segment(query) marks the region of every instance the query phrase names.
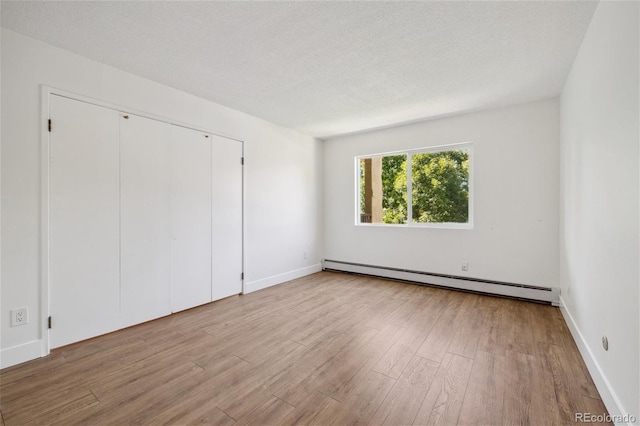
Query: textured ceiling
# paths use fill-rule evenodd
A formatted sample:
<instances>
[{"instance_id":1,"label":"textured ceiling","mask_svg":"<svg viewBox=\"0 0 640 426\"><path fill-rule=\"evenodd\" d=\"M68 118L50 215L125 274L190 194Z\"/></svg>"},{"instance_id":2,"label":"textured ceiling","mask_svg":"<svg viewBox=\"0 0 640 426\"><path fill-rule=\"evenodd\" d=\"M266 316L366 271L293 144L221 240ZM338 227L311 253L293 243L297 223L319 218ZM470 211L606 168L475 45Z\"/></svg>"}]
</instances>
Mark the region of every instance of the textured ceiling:
<instances>
[{"instance_id":1,"label":"textured ceiling","mask_svg":"<svg viewBox=\"0 0 640 426\"><path fill-rule=\"evenodd\" d=\"M532 2L265 2L91 2L2 2L2 26L95 60L320 138L454 113L529 101L559 94L587 28L597 3L582 1Z\"/></svg>"}]
</instances>

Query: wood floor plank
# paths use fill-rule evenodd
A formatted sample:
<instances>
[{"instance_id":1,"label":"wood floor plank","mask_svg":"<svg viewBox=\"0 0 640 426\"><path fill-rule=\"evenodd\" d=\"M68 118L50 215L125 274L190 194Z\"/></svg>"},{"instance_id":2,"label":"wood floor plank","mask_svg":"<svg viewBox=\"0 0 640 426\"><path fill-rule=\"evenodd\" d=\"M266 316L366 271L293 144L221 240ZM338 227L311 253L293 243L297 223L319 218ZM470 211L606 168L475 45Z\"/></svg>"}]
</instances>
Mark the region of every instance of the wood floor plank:
<instances>
[{"instance_id":1,"label":"wood floor plank","mask_svg":"<svg viewBox=\"0 0 640 426\"><path fill-rule=\"evenodd\" d=\"M223 411L216 407L209 407L205 404L192 410L177 414L173 417L167 417L166 419L157 421L150 422L151 425L173 426L179 424L187 425L194 424L208 425L225 426L230 426L236 424L236 421L224 413Z\"/></svg>"},{"instance_id":2,"label":"wood floor plank","mask_svg":"<svg viewBox=\"0 0 640 426\"><path fill-rule=\"evenodd\" d=\"M506 351L506 365L504 370L505 388L502 422L509 424L555 425L562 423L557 404L552 375L544 369L540 359L534 356L512 351Z\"/></svg>"},{"instance_id":3,"label":"wood floor plank","mask_svg":"<svg viewBox=\"0 0 640 426\"><path fill-rule=\"evenodd\" d=\"M398 339L380 359L372 369L372 370L386 375L395 379L399 378L402 373L414 357L418 348L426 338L428 332L415 327L411 327Z\"/></svg>"},{"instance_id":4,"label":"wood floor plank","mask_svg":"<svg viewBox=\"0 0 640 426\"><path fill-rule=\"evenodd\" d=\"M603 421L589 421L588 425L597 425L601 426L606 425L612 425L612 422L606 422L608 413L601 399L597 398L593 398L586 396L582 396L583 404L586 410L586 412L594 416L596 420L600 419ZM585 424L587 422L580 422Z\"/></svg>"},{"instance_id":5,"label":"wood floor plank","mask_svg":"<svg viewBox=\"0 0 640 426\"><path fill-rule=\"evenodd\" d=\"M53 422L62 421L72 415L79 410L99 404L99 401L91 392L79 398L61 406L51 406L48 410L24 423L16 419L12 420L17 424L34 425L34 426L53 423Z\"/></svg>"},{"instance_id":6,"label":"wood floor plank","mask_svg":"<svg viewBox=\"0 0 640 426\"><path fill-rule=\"evenodd\" d=\"M316 416L322 411L326 409L328 412L334 411L334 407L327 407L330 406L339 405L339 402L317 391L313 391L303 400L296 406L295 410L282 420L281 425L307 425L311 424Z\"/></svg>"},{"instance_id":7,"label":"wood floor plank","mask_svg":"<svg viewBox=\"0 0 640 426\"><path fill-rule=\"evenodd\" d=\"M388 349L404 332L404 328L391 324L387 324L380 332L364 345L356 352L349 356L342 357L338 363L334 364L330 372L323 381L319 381L317 388L319 391L337 400L342 401L361 380L368 375L369 371L379 360Z\"/></svg>"},{"instance_id":8,"label":"wood floor plank","mask_svg":"<svg viewBox=\"0 0 640 426\"><path fill-rule=\"evenodd\" d=\"M170 403L160 408L150 415L147 421L148 424L155 425L198 424L208 424L225 425L234 424L236 421L221 410L216 406L216 402L222 398L226 389L219 385L217 379L213 378L201 382L182 393L173 396Z\"/></svg>"},{"instance_id":9,"label":"wood floor plank","mask_svg":"<svg viewBox=\"0 0 640 426\"><path fill-rule=\"evenodd\" d=\"M80 388L81 389L70 389L66 392L62 394L43 395L44 392L36 395L32 398L25 397L15 400L3 407L3 415L4 421L8 424L25 424L31 422L35 422L49 416L54 417L64 417L64 414L92 404L97 402L96 398L89 390Z\"/></svg>"},{"instance_id":10,"label":"wood floor plank","mask_svg":"<svg viewBox=\"0 0 640 426\"><path fill-rule=\"evenodd\" d=\"M341 409L342 405L341 403L333 399L329 398L323 406L321 410L315 415L309 424L312 425L325 426L330 424L327 419L333 418L337 412Z\"/></svg>"},{"instance_id":11,"label":"wood floor plank","mask_svg":"<svg viewBox=\"0 0 640 426\"><path fill-rule=\"evenodd\" d=\"M414 356L381 405L373 417L376 423L391 425L399 425L412 424L433 381L440 364L434 361L423 358L418 356Z\"/></svg>"},{"instance_id":12,"label":"wood floor plank","mask_svg":"<svg viewBox=\"0 0 640 426\"><path fill-rule=\"evenodd\" d=\"M290 339L305 346L311 346L318 342L320 342L327 338L327 336L331 335L336 332L334 329L335 324L339 322L346 314L342 314L331 315L323 318L318 321L314 321L311 319L309 327L305 329L303 328L299 328L292 332L289 336Z\"/></svg>"},{"instance_id":13,"label":"wood floor plank","mask_svg":"<svg viewBox=\"0 0 640 426\"><path fill-rule=\"evenodd\" d=\"M365 333L361 336L356 336L339 332L334 330L329 330L325 335L323 339L318 340L308 347L308 351L301 356L296 362L294 366L298 371L311 371L330 361L336 356L346 350L355 350L371 338L377 331L373 329L367 329Z\"/></svg>"},{"instance_id":14,"label":"wood floor plank","mask_svg":"<svg viewBox=\"0 0 640 426\"><path fill-rule=\"evenodd\" d=\"M453 338L456 327L456 323L459 317L462 318L466 313L465 311L472 302L474 295L463 293L458 293L451 296L448 303L431 330L429 334L418 350L417 354L422 357L441 363Z\"/></svg>"},{"instance_id":15,"label":"wood floor plank","mask_svg":"<svg viewBox=\"0 0 640 426\"><path fill-rule=\"evenodd\" d=\"M549 371L551 376L559 412L562 423L569 423L574 422L575 413L585 413L586 409L579 390L579 385L572 375L571 369L565 356L564 351L560 346L541 343L539 345L544 368Z\"/></svg>"},{"instance_id":16,"label":"wood floor plank","mask_svg":"<svg viewBox=\"0 0 640 426\"><path fill-rule=\"evenodd\" d=\"M400 299L385 299L387 298L378 300L378 303L371 306L369 311L370 313L368 321L363 323L365 326L381 330L392 322L388 318L400 307L406 302Z\"/></svg>"},{"instance_id":17,"label":"wood floor plank","mask_svg":"<svg viewBox=\"0 0 640 426\"><path fill-rule=\"evenodd\" d=\"M234 355L222 354L223 355L217 354L212 355L208 354L204 354L204 355L193 358L192 362L204 369L209 371L213 375L222 374L227 372L239 365L246 366L250 363Z\"/></svg>"},{"instance_id":18,"label":"wood floor plank","mask_svg":"<svg viewBox=\"0 0 640 426\"><path fill-rule=\"evenodd\" d=\"M407 327L407 329L397 342L393 344L374 367L373 370L397 379L420 348L438 320L448 299L448 293L438 290L433 293L432 289L416 286L417 289L426 290L425 293L431 297L422 297L423 305L421 309L417 309L410 315L411 320Z\"/></svg>"},{"instance_id":19,"label":"wood floor plank","mask_svg":"<svg viewBox=\"0 0 640 426\"><path fill-rule=\"evenodd\" d=\"M253 293L229 298L52 351L52 355L0 371L0 426L20 424L84 425L91 424L245 424L439 424L478 423L552 425L573 423L576 412L607 413L558 308L355 275L321 272Z\"/></svg>"},{"instance_id":20,"label":"wood floor plank","mask_svg":"<svg viewBox=\"0 0 640 426\"><path fill-rule=\"evenodd\" d=\"M507 351L505 361L504 376L505 386L504 401L501 419L505 424L532 424L532 420L531 416L533 396L534 374L538 374L536 360L534 356L512 351Z\"/></svg>"},{"instance_id":21,"label":"wood floor plank","mask_svg":"<svg viewBox=\"0 0 640 426\"><path fill-rule=\"evenodd\" d=\"M563 333L562 334L561 344L556 346L562 349L564 359L566 357L568 366L571 369L572 375L576 383L580 390L580 394L596 400L600 398L599 394L585 364L581 359L579 351L575 342L572 338L570 333L566 324L562 324Z\"/></svg>"},{"instance_id":22,"label":"wood floor plank","mask_svg":"<svg viewBox=\"0 0 640 426\"><path fill-rule=\"evenodd\" d=\"M526 320L530 329L534 340L536 344L541 343L553 344L559 346L562 344L564 332L561 328L566 327L561 316L553 315L560 310L551 306L534 303L530 303L523 306L522 307L526 316ZM537 351L535 355L540 355Z\"/></svg>"},{"instance_id":23,"label":"wood floor plank","mask_svg":"<svg viewBox=\"0 0 640 426\"><path fill-rule=\"evenodd\" d=\"M414 424L423 425L423 424L436 425L450 425L457 424L465 395L473 361L467 358L452 354L446 353L433 381L414 420Z\"/></svg>"},{"instance_id":24,"label":"wood floor plank","mask_svg":"<svg viewBox=\"0 0 640 426\"><path fill-rule=\"evenodd\" d=\"M362 329L361 334L347 341L339 350L339 352L329 355L326 360L316 367L310 367L305 364L299 364L295 370L298 373L293 380L285 384L274 394L295 406L300 402L306 398L313 392L317 390L320 385L326 383L331 377L336 375L336 369L342 365L344 360L349 358L374 337L380 331L366 327Z\"/></svg>"},{"instance_id":25,"label":"wood floor plank","mask_svg":"<svg viewBox=\"0 0 640 426\"><path fill-rule=\"evenodd\" d=\"M400 299L403 303L395 309L393 313L387 317L387 321L390 323L405 327L411 325L410 319L414 315L425 305L425 300L428 296L428 292L421 291L419 285L414 285L416 286L406 288L403 295Z\"/></svg>"},{"instance_id":26,"label":"wood floor plank","mask_svg":"<svg viewBox=\"0 0 640 426\"><path fill-rule=\"evenodd\" d=\"M243 380L233 386L226 389L224 398L216 405L235 420L241 419L264 403L285 383L289 382L294 374L287 366L292 365L307 349L302 345L289 341L288 348L280 347L273 351L279 354L278 360L260 364L255 364L256 368ZM267 356L267 360L274 360L274 355Z\"/></svg>"},{"instance_id":27,"label":"wood floor plank","mask_svg":"<svg viewBox=\"0 0 640 426\"><path fill-rule=\"evenodd\" d=\"M143 393L140 394L133 398L124 400L119 398L117 405L117 410L107 409L102 418L108 418L109 423L114 424L143 424L147 423L156 416L157 412L164 409L169 401L173 401L176 395L180 395L196 385L206 377L201 368L197 367L187 373L172 379Z\"/></svg>"},{"instance_id":28,"label":"wood floor plank","mask_svg":"<svg viewBox=\"0 0 640 426\"><path fill-rule=\"evenodd\" d=\"M245 419L254 411L274 398L274 392L286 382L291 380L291 376L296 374L290 370L286 369L271 375L266 374L253 380L246 380L225 392L225 396L216 404L220 409L236 420Z\"/></svg>"},{"instance_id":29,"label":"wood floor plank","mask_svg":"<svg viewBox=\"0 0 640 426\"><path fill-rule=\"evenodd\" d=\"M0 408L16 399L23 398L27 395L32 395L43 391L49 395L62 394L68 389L77 388L100 377L107 376L122 369L123 365L137 362L153 355L155 351L140 341L132 342L128 341L124 344L119 346L113 346L108 349L90 356L82 358L46 372L39 372L36 379L28 376L24 379L14 383L10 386L4 387L0 399Z\"/></svg>"},{"instance_id":30,"label":"wood floor plank","mask_svg":"<svg viewBox=\"0 0 640 426\"><path fill-rule=\"evenodd\" d=\"M509 300L511 308L510 311L512 313L510 323L511 325L509 338L514 342L512 344L507 346L507 350L512 350L532 355L536 355L537 351L537 346L532 332L532 328L527 319L527 314L525 309L521 309L519 304L514 300Z\"/></svg>"},{"instance_id":31,"label":"wood floor plank","mask_svg":"<svg viewBox=\"0 0 640 426\"><path fill-rule=\"evenodd\" d=\"M233 418L217 407L231 395L238 393L243 389L248 393L262 382L256 375L257 368L244 360L229 358L226 363L227 368L222 367L224 363L210 366L193 386L179 394L173 395L171 403L160 409L148 419L151 424L167 423L169 419L173 419L173 424L180 423L185 419L192 418L198 420L204 418L213 418L221 416L220 412L224 414L220 420L226 423L225 415L234 422ZM259 405L262 401L252 398L252 409ZM243 402L242 397L237 400Z\"/></svg>"},{"instance_id":32,"label":"wood floor plank","mask_svg":"<svg viewBox=\"0 0 640 426\"><path fill-rule=\"evenodd\" d=\"M2 380L0 388L0 395L6 395L9 387L13 387L14 384L24 381L31 381L33 377L46 376L59 369L68 362L60 351L53 351L49 356L30 361L25 363L3 369L0 372L0 376Z\"/></svg>"},{"instance_id":33,"label":"wood floor plank","mask_svg":"<svg viewBox=\"0 0 640 426\"><path fill-rule=\"evenodd\" d=\"M487 308L483 305L484 297L477 296L473 303L469 303L467 309L461 312L457 318L456 327L452 330L453 336L448 347L448 352L469 358L474 358L476 352L481 338L486 328L487 317L489 313Z\"/></svg>"},{"instance_id":34,"label":"wood floor plank","mask_svg":"<svg viewBox=\"0 0 640 426\"><path fill-rule=\"evenodd\" d=\"M239 425L276 425L281 424L283 420L295 410L295 408L289 404L276 397L272 396L264 404L241 419L236 423Z\"/></svg>"},{"instance_id":35,"label":"wood floor plank","mask_svg":"<svg viewBox=\"0 0 640 426\"><path fill-rule=\"evenodd\" d=\"M124 401L135 398L176 377L181 376L201 368L194 364L189 362L183 362L176 365L170 365L151 363L138 363L128 368L120 374L116 374L109 376L90 384L90 389L100 401Z\"/></svg>"},{"instance_id":36,"label":"wood floor plank","mask_svg":"<svg viewBox=\"0 0 640 426\"><path fill-rule=\"evenodd\" d=\"M547 369L543 357L539 356L534 357L533 359L527 356L527 360L532 362L531 395L530 424L535 425L557 425L562 423L552 372ZM509 390L513 389L509 386ZM510 352L507 352L508 357Z\"/></svg>"},{"instance_id":37,"label":"wood floor plank","mask_svg":"<svg viewBox=\"0 0 640 426\"><path fill-rule=\"evenodd\" d=\"M98 425L102 425L111 424L110 420L110 413L118 409L117 403L100 403L77 410L75 413L69 415L65 418L54 421L48 422L48 425L55 426L65 426Z\"/></svg>"},{"instance_id":38,"label":"wood floor plank","mask_svg":"<svg viewBox=\"0 0 640 426\"><path fill-rule=\"evenodd\" d=\"M464 400L457 423L462 425L471 424L480 424L484 425L499 424L506 424L502 416L505 393L505 380L506 362L505 357L486 352L476 352L468 383Z\"/></svg>"},{"instance_id":39,"label":"wood floor plank","mask_svg":"<svg viewBox=\"0 0 640 426\"><path fill-rule=\"evenodd\" d=\"M482 337L479 342L477 350L483 352L488 352L503 356L505 356L508 350L521 352L533 355L537 355L537 344L532 331L532 327L529 321L531 317L528 313L526 307L521 307L520 302L515 300L500 298L493 298L493 300L487 300L486 304L488 320Z\"/></svg>"},{"instance_id":40,"label":"wood floor plank","mask_svg":"<svg viewBox=\"0 0 640 426\"><path fill-rule=\"evenodd\" d=\"M326 406L313 420L313 424L333 424L337 425L350 424L357 424L378 423L377 419L372 419L378 408L388 394L395 382L395 380L376 372L370 371L350 392L337 408L330 406Z\"/></svg>"}]
</instances>

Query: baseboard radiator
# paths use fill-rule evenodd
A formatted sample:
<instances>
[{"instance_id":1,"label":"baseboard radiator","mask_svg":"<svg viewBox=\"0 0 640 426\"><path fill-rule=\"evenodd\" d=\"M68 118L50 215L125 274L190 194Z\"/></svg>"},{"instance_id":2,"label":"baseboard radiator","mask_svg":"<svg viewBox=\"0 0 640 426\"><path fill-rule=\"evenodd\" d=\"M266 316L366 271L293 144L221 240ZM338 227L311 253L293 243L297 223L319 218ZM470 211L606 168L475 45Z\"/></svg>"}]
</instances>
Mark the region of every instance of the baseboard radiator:
<instances>
[{"instance_id":1,"label":"baseboard radiator","mask_svg":"<svg viewBox=\"0 0 640 426\"><path fill-rule=\"evenodd\" d=\"M386 267L324 259L323 264L323 270L330 271L351 273L369 276L385 278L413 283L456 289L465 291L514 298L518 299L550 304L554 306L559 306L559 289L487 280L465 277Z\"/></svg>"}]
</instances>

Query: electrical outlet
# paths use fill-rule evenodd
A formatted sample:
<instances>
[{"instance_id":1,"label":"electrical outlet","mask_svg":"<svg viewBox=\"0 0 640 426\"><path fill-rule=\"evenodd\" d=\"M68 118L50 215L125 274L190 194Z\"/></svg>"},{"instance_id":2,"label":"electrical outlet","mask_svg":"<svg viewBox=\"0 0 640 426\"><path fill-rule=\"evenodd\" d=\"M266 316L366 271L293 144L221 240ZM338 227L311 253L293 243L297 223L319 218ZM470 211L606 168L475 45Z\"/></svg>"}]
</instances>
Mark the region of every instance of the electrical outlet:
<instances>
[{"instance_id":1,"label":"electrical outlet","mask_svg":"<svg viewBox=\"0 0 640 426\"><path fill-rule=\"evenodd\" d=\"M11 327L14 327L28 324L28 308L18 308L10 311L11 315Z\"/></svg>"},{"instance_id":2,"label":"electrical outlet","mask_svg":"<svg viewBox=\"0 0 640 426\"><path fill-rule=\"evenodd\" d=\"M462 262L461 269L463 271L468 271L469 266L468 262Z\"/></svg>"}]
</instances>

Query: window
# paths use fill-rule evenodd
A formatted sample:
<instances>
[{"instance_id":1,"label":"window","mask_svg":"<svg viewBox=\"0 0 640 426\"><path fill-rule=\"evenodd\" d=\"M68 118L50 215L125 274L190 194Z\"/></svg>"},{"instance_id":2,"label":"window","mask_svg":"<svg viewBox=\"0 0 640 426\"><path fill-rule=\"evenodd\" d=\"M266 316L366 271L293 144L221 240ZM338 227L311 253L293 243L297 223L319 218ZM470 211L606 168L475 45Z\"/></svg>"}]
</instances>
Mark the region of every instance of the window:
<instances>
[{"instance_id":1,"label":"window","mask_svg":"<svg viewBox=\"0 0 640 426\"><path fill-rule=\"evenodd\" d=\"M460 144L385 154L356 157L358 188L358 224L388 224L429 225L445 227L470 227L472 223L471 210L472 191L471 178L471 143Z\"/></svg>"}]
</instances>

